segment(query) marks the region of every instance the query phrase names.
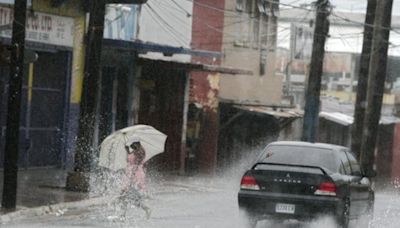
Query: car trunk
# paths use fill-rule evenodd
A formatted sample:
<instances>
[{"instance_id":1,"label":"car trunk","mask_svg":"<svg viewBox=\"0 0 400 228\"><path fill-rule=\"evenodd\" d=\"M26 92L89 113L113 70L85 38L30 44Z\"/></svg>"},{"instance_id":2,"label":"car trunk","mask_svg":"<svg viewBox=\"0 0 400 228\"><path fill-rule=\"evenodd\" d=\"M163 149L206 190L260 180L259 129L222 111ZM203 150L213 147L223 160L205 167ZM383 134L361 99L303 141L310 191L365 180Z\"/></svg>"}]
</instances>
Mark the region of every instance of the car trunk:
<instances>
[{"instance_id":1,"label":"car trunk","mask_svg":"<svg viewBox=\"0 0 400 228\"><path fill-rule=\"evenodd\" d=\"M254 168L247 173L255 178L257 183L260 187L260 191L275 193L297 194L306 195L314 195L316 190L318 189L321 183L332 182L331 178L326 175L325 171L318 167L310 167L290 165L270 164L257 164Z\"/></svg>"}]
</instances>

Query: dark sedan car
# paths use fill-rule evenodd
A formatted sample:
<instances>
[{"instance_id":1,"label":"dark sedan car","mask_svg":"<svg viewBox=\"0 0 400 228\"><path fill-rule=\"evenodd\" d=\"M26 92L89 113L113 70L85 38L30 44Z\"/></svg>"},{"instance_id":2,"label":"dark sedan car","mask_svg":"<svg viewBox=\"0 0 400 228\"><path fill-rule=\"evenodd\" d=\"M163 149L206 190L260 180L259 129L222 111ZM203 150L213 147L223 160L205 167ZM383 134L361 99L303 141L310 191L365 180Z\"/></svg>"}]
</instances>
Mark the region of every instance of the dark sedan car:
<instances>
[{"instance_id":1,"label":"dark sedan car","mask_svg":"<svg viewBox=\"0 0 400 228\"><path fill-rule=\"evenodd\" d=\"M255 227L258 220L265 218L278 219L293 219L306 220L315 218L320 215L332 215L339 226L347 228L350 219L356 219L362 215L373 214L374 196L370 180L361 173L359 164L348 148L329 144L298 142L283 142L270 143L261 154L253 166L242 177L238 200L240 210L246 214L248 227Z\"/></svg>"}]
</instances>

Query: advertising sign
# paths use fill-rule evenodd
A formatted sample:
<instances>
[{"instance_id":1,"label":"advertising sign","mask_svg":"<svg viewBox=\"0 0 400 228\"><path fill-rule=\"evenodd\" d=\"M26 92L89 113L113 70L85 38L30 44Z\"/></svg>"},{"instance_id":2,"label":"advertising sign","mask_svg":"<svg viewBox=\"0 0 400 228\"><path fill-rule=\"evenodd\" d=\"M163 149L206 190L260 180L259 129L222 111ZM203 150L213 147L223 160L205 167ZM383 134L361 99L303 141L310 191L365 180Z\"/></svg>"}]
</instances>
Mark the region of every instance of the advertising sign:
<instances>
[{"instance_id":1,"label":"advertising sign","mask_svg":"<svg viewBox=\"0 0 400 228\"><path fill-rule=\"evenodd\" d=\"M59 46L72 47L73 45L73 34L74 22L73 18L59 16L37 12L33 12L27 11L26 32L26 40L29 41L48 44ZM13 19L13 10L10 8L0 6L0 27L6 28L10 25L12 25ZM0 29L0 37L7 38L11 38L12 33L12 29Z\"/></svg>"}]
</instances>

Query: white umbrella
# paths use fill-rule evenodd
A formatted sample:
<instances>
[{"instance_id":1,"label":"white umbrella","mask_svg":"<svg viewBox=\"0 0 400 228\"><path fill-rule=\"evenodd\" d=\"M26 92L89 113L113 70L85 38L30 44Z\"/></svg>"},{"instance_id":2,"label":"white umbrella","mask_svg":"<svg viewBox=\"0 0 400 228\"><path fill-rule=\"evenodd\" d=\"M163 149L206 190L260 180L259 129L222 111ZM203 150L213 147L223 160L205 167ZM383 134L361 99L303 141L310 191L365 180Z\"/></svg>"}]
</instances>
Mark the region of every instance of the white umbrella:
<instances>
[{"instance_id":1,"label":"white umbrella","mask_svg":"<svg viewBox=\"0 0 400 228\"><path fill-rule=\"evenodd\" d=\"M141 145L142 145L146 153L145 162L156 155L164 152L165 143L167 136L153 127L148 125L135 125L117 131L108 136L101 144L99 159L99 166L105 167L113 170L117 170L126 168L127 164L127 153L125 149L125 145L132 141L132 137L139 137Z\"/></svg>"}]
</instances>

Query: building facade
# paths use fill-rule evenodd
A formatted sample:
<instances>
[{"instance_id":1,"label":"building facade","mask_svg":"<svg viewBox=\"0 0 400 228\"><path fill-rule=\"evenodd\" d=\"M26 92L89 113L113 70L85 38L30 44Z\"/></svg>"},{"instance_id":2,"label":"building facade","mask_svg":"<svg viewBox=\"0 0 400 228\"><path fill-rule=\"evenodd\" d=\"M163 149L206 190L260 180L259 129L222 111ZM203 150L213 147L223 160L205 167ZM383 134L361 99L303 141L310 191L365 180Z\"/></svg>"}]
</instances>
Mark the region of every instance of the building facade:
<instances>
[{"instance_id":1,"label":"building facade","mask_svg":"<svg viewBox=\"0 0 400 228\"><path fill-rule=\"evenodd\" d=\"M26 46L28 53L33 53L38 59L26 60L24 68L25 75L23 81L20 136L20 154L19 165L24 168L48 166L59 167L65 167L72 155L68 147L70 139L69 135L71 128L69 124L71 115L74 111L74 101L70 100L71 90L82 75L78 74L80 69L74 56L74 51L79 42L83 42L83 34L76 33L77 26L84 16L80 1L71 1L63 7L55 9L51 6L51 1L38 0L28 3L26 29ZM7 65L1 65L0 70L0 161L0 168L3 163L7 111L8 81L9 73ZM6 25L12 23L13 5L8 1L0 1L0 25ZM4 45L10 45L11 29L5 29L0 32L0 43Z\"/></svg>"},{"instance_id":2,"label":"building facade","mask_svg":"<svg viewBox=\"0 0 400 228\"><path fill-rule=\"evenodd\" d=\"M279 17L279 1L263 1L253 0L249 1L239 0L226 0L224 8L224 27L216 28L221 30L223 37L223 44L222 49L224 53L224 57L222 61L222 66L238 66L242 68L252 70L255 74L251 76L243 75L239 75L233 78L225 75L221 76L221 87L219 97L224 101L236 103L253 104L269 106L281 104L282 94L283 79L281 75L275 73L275 64L278 32L277 21Z\"/></svg>"}]
</instances>

